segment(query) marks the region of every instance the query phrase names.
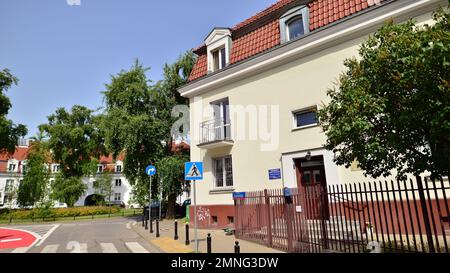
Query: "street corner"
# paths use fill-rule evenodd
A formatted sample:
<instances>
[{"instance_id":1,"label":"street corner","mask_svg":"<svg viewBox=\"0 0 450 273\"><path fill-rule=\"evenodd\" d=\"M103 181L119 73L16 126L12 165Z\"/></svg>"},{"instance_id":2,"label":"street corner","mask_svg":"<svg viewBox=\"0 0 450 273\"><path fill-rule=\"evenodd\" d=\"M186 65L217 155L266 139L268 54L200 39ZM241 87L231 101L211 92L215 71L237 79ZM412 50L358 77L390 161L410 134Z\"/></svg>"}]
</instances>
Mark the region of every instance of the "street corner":
<instances>
[{"instance_id":1,"label":"street corner","mask_svg":"<svg viewBox=\"0 0 450 273\"><path fill-rule=\"evenodd\" d=\"M9 249L27 247L33 246L31 245L38 240L37 236L33 235L32 233L21 230L14 229L0 228L0 249Z\"/></svg>"}]
</instances>

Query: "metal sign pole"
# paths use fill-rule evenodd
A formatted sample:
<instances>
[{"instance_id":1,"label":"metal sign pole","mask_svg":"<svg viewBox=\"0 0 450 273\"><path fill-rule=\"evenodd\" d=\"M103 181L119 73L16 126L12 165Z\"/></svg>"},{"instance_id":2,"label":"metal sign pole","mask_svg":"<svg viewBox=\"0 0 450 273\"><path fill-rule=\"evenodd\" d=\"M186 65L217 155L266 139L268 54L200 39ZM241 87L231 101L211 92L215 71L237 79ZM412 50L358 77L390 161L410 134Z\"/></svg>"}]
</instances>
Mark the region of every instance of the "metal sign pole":
<instances>
[{"instance_id":1,"label":"metal sign pole","mask_svg":"<svg viewBox=\"0 0 450 273\"><path fill-rule=\"evenodd\" d=\"M150 176L149 194L149 221L151 221L151 202L152 190L151 185L152 187L152 176Z\"/></svg>"},{"instance_id":2,"label":"metal sign pole","mask_svg":"<svg viewBox=\"0 0 450 273\"><path fill-rule=\"evenodd\" d=\"M196 243L196 251L198 254L199 250L199 245L197 233L197 214L196 197L196 183L194 180L193 185L194 183L193 187L194 209L194 236Z\"/></svg>"}]
</instances>

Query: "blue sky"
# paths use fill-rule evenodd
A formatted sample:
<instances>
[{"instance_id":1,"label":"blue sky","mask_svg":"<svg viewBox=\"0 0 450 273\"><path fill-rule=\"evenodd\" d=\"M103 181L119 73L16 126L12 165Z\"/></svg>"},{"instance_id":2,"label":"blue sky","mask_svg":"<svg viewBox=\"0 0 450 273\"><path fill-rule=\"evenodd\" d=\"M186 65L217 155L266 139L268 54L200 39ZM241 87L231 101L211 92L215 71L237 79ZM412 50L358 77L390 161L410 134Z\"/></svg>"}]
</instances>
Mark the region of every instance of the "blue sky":
<instances>
[{"instance_id":1,"label":"blue sky","mask_svg":"<svg viewBox=\"0 0 450 273\"><path fill-rule=\"evenodd\" d=\"M185 51L201 44L208 33L216 26L231 27L275 2L275 0L167 0L163 1L151 0L81 0L81 5L72 6L67 3L75 0L0 0L0 69L9 68L20 81L18 86L11 88L7 94L13 105L8 116L15 122L28 125L29 137L37 133L37 126L47 121L46 117L60 107L70 108L73 104L79 104L94 108L102 106L102 96L100 92L104 90L104 85L109 82L110 75L118 73L122 69L128 69L136 58L140 59L146 67L152 67L147 76L155 81L161 78L163 64L172 62Z\"/></svg>"}]
</instances>

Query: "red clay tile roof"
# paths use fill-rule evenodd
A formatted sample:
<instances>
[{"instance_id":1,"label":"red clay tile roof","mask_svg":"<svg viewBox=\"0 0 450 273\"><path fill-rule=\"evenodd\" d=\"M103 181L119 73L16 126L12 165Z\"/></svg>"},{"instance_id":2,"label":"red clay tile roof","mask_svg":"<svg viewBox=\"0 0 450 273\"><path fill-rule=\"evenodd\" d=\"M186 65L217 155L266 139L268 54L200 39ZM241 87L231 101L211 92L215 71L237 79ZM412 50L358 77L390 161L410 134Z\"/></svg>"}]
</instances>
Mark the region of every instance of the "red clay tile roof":
<instances>
[{"instance_id":1,"label":"red clay tile roof","mask_svg":"<svg viewBox=\"0 0 450 273\"><path fill-rule=\"evenodd\" d=\"M3 161L7 161L10 159L15 159L19 161L25 160L27 157L29 149L29 147L16 147L16 151L15 149L14 153L7 153L5 152L0 154L0 160Z\"/></svg>"},{"instance_id":2,"label":"red clay tile roof","mask_svg":"<svg viewBox=\"0 0 450 273\"><path fill-rule=\"evenodd\" d=\"M234 27L233 26L233 30L236 30L243 27L248 25L256 21L273 12L289 4L295 0L277 0L277 2L262 11L238 24Z\"/></svg>"},{"instance_id":3,"label":"red clay tile roof","mask_svg":"<svg viewBox=\"0 0 450 273\"><path fill-rule=\"evenodd\" d=\"M276 3L232 28L232 32L233 40L230 57L230 64L236 63L263 52L280 44L280 33L278 19L270 21L247 33L243 32L244 33L236 37L235 33L254 24L258 24L262 19L283 8L290 8L286 5L291 5L300 4L306 1L296 0L278 0ZM315 30L377 4L387 0L313 0L308 5L309 8L310 32ZM207 61L206 46L203 45L193 50L198 56L197 61L189 77L189 81L193 81L207 75Z\"/></svg>"}]
</instances>

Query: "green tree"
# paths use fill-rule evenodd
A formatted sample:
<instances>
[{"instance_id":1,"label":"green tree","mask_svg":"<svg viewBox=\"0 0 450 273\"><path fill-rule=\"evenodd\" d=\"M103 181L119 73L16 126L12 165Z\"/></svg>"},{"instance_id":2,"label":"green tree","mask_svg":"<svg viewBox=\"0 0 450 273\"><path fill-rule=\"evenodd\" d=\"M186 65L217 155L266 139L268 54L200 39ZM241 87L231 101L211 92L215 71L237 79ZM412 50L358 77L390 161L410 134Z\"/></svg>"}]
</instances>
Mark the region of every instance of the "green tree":
<instances>
[{"instance_id":1,"label":"green tree","mask_svg":"<svg viewBox=\"0 0 450 273\"><path fill-rule=\"evenodd\" d=\"M158 83L156 87L159 91L156 101L158 110L157 117L160 120L165 132L164 139L164 146L162 159L158 161L157 165L162 183L163 196L167 198L168 207L167 205L166 217L171 218L175 217L175 209L176 197L182 193L184 183L184 163L189 160L189 150L184 150L178 151L173 149L174 140L180 140L187 136L180 133L174 133L171 127L176 126L177 119L181 118L183 113L173 116L172 111L175 106L184 105L187 107L189 101L179 95L178 88L188 82L188 78L195 62L195 56L190 50L180 57L172 64L165 64L164 69L163 80ZM182 128L185 134L187 134L187 128Z\"/></svg>"},{"instance_id":2,"label":"green tree","mask_svg":"<svg viewBox=\"0 0 450 273\"><path fill-rule=\"evenodd\" d=\"M65 177L63 173L59 173L55 178L54 182L52 184L52 191L51 195L52 199L60 201L66 203L68 207L73 207L78 199L87 191L87 187L82 181L82 177Z\"/></svg>"},{"instance_id":3,"label":"green tree","mask_svg":"<svg viewBox=\"0 0 450 273\"><path fill-rule=\"evenodd\" d=\"M0 152L14 152L17 143L19 138L24 136L27 134L27 130L25 126L20 124L16 125L10 120L6 118L10 108L11 108L11 103L8 97L3 94L13 85L17 85L18 79L12 75L8 69L4 69L0 71Z\"/></svg>"},{"instance_id":4,"label":"green tree","mask_svg":"<svg viewBox=\"0 0 450 273\"><path fill-rule=\"evenodd\" d=\"M149 177L145 172L145 168L150 164L155 164L162 154L165 131L164 125L156 116L158 110L155 103L157 93L154 88L150 85L145 73L148 69L144 68L137 60L130 70L121 72L111 78L111 83L106 85L106 89L103 93L105 97L106 110L103 124L104 128L106 145L115 158L121 153L125 151L124 168L124 173L130 183L133 187L133 200L143 206L148 200ZM156 190L156 183L151 187L155 187L154 194Z\"/></svg>"},{"instance_id":5,"label":"green tree","mask_svg":"<svg viewBox=\"0 0 450 273\"><path fill-rule=\"evenodd\" d=\"M113 192L113 181L112 183L113 178L112 174L107 171L104 171L104 172L97 176L94 185L94 189L95 193L101 196L100 204L105 205L107 200L109 205L111 204L111 199Z\"/></svg>"},{"instance_id":6,"label":"green tree","mask_svg":"<svg viewBox=\"0 0 450 273\"><path fill-rule=\"evenodd\" d=\"M60 173L53 184L53 196L59 201L65 202L68 206L72 206L81 197L85 191L86 186L82 182L82 177L94 174L96 171L99 156L105 153L103 134L101 127L102 116L94 115L94 111L82 106L76 105L69 111L63 108L57 109L56 113L49 116L47 124L43 124L39 126L40 131L44 132L48 138L48 147L51 152L52 160L60 164Z\"/></svg>"},{"instance_id":7,"label":"green tree","mask_svg":"<svg viewBox=\"0 0 450 273\"><path fill-rule=\"evenodd\" d=\"M181 194L186 185L186 181L184 179L184 165L186 161L189 161L189 156L181 154L176 155L167 156L160 160L157 165L160 176L162 183L162 196L167 197L167 205L166 217L171 218L175 217L175 205L177 196Z\"/></svg>"},{"instance_id":8,"label":"green tree","mask_svg":"<svg viewBox=\"0 0 450 273\"><path fill-rule=\"evenodd\" d=\"M359 50L360 59L349 59L345 61L346 72L340 76L337 88L327 91L332 101L318 113L327 138L326 147L335 153L335 161L341 165L349 166L355 159L367 175L375 177L391 175L391 169L397 169L399 178L404 178L406 173L417 175L429 170L433 176L445 176L449 175L450 157L449 143L450 135L450 36L449 13L440 9L434 16L435 25L416 26L414 20L401 24L388 23L362 44Z\"/></svg>"},{"instance_id":9,"label":"green tree","mask_svg":"<svg viewBox=\"0 0 450 273\"><path fill-rule=\"evenodd\" d=\"M32 144L29 150L27 158L27 163L24 172L24 179L20 184L18 190L18 203L22 206L35 206L42 203L47 196L48 192L50 175L48 167L46 165L48 162L48 152L44 143L39 140L35 140Z\"/></svg>"}]
</instances>

